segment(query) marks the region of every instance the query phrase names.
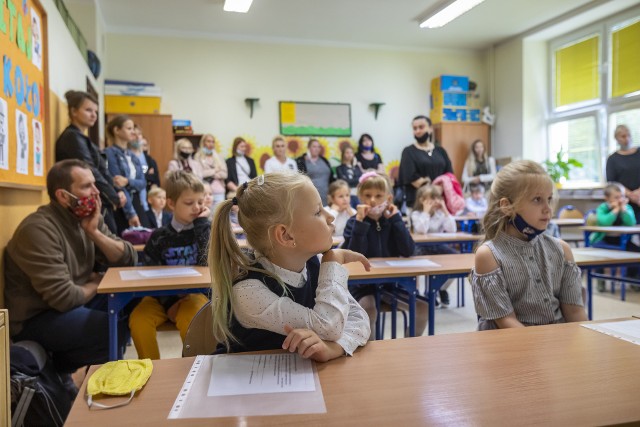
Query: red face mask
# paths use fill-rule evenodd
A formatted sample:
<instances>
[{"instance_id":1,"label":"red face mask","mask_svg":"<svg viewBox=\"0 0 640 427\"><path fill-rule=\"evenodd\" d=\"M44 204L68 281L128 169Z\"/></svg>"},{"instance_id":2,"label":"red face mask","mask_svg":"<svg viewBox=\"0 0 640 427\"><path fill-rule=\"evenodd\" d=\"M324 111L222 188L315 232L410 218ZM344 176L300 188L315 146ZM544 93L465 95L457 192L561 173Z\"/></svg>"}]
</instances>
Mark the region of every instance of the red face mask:
<instances>
[{"instance_id":1,"label":"red face mask","mask_svg":"<svg viewBox=\"0 0 640 427\"><path fill-rule=\"evenodd\" d=\"M96 201L94 196L90 196L78 197L67 191L63 190L66 193L73 198L70 208L75 216L81 219L92 215L95 211L97 207Z\"/></svg>"}]
</instances>

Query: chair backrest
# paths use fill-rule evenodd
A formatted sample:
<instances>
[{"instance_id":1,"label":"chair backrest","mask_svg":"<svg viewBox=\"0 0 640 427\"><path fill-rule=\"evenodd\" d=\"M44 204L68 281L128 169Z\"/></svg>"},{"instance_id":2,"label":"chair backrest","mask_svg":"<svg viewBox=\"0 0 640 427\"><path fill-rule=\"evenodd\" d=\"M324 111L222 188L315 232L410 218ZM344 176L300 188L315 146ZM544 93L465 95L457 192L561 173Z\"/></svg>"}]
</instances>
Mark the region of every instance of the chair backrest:
<instances>
[{"instance_id":1,"label":"chair backrest","mask_svg":"<svg viewBox=\"0 0 640 427\"><path fill-rule=\"evenodd\" d=\"M213 335L213 315L210 301L207 302L198 312L193 318L185 335L183 346L182 356L187 357L199 355L208 355L213 353L216 349L217 343Z\"/></svg>"},{"instance_id":2,"label":"chair backrest","mask_svg":"<svg viewBox=\"0 0 640 427\"><path fill-rule=\"evenodd\" d=\"M584 219L584 214L579 210L572 205L565 205L560 208L558 212L558 218L563 219Z\"/></svg>"},{"instance_id":3,"label":"chair backrest","mask_svg":"<svg viewBox=\"0 0 640 427\"><path fill-rule=\"evenodd\" d=\"M590 226L597 226L597 219L596 212L594 209L590 209L592 210L587 211L584 217L585 223L585 225Z\"/></svg>"}]
</instances>

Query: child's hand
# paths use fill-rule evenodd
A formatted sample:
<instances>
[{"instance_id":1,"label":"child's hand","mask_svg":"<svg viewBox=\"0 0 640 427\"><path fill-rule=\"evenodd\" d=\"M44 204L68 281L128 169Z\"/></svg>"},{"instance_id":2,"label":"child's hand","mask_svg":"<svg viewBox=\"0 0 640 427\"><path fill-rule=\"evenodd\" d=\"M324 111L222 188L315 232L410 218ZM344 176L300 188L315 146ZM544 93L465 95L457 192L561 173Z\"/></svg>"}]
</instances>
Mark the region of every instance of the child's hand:
<instances>
[{"instance_id":1,"label":"child's hand","mask_svg":"<svg viewBox=\"0 0 640 427\"><path fill-rule=\"evenodd\" d=\"M398 208L393 204L389 203L388 208L384 211L383 216L384 214L385 218L389 218L399 212Z\"/></svg>"},{"instance_id":2,"label":"child's hand","mask_svg":"<svg viewBox=\"0 0 640 427\"><path fill-rule=\"evenodd\" d=\"M293 329L288 323L284 328L287 335L281 347L290 352L296 352L305 359L310 358L315 361L324 362L335 358L341 355L341 347L334 343L331 345L319 338L315 332L309 329Z\"/></svg>"},{"instance_id":3,"label":"child's hand","mask_svg":"<svg viewBox=\"0 0 640 427\"><path fill-rule=\"evenodd\" d=\"M353 262L360 262L364 267L366 271L370 271L371 266L370 263L366 257L360 253L345 249L332 249L324 253L323 252L322 262L330 262L332 261L337 262L340 264L345 264Z\"/></svg>"},{"instance_id":4,"label":"child's hand","mask_svg":"<svg viewBox=\"0 0 640 427\"><path fill-rule=\"evenodd\" d=\"M201 218L209 218L211 212L209 207L205 206L202 209L202 210L198 217Z\"/></svg>"},{"instance_id":5,"label":"child's hand","mask_svg":"<svg viewBox=\"0 0 640 427\"><path fill-rule=\"evenodd\" d=\"M334 203L335 204L331 204L330 208L335 211L338 212L340 212L345 209L341 209L338 205Z\"/></svg>"},{"instance_id":6,"label":"child's hand","mask_svg":"<svg viewBox=\"0 0 640 427\"><path fill-rule=\"evenodd\" d=\"M356 210L356 220L359 221L363 221L365 217L367 217L368 214L371 209L372 208L368 205L364 204L358 204Z\"/></svg>"}]
</instances>

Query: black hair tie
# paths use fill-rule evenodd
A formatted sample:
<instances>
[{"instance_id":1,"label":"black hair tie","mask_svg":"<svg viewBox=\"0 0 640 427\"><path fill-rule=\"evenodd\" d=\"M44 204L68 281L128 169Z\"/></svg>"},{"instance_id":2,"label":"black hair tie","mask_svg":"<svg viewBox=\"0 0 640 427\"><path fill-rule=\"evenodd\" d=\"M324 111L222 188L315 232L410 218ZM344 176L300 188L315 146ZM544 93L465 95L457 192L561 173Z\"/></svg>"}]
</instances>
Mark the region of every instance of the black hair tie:
<instances>
[{"instance_id":1,"label":"black hair tie","mask_svg":"<svg viewBox=\"0 0 640 427\"><path fill-rule=\"evenodd\" d=\"M233 197L232 200L232 204L237 206L238 205L238 201L237 197Z\"/></svg>"},{"instance_id":2,"label":"black hair tie","mask_svg":"<svg viewBox=\"0 0 640 427\"><path fill-rule=\"evenodd\" d=\"M247 181L243 183L243 188L246 190L248 186L248 181Z\"/></svg>"}]
</instances>

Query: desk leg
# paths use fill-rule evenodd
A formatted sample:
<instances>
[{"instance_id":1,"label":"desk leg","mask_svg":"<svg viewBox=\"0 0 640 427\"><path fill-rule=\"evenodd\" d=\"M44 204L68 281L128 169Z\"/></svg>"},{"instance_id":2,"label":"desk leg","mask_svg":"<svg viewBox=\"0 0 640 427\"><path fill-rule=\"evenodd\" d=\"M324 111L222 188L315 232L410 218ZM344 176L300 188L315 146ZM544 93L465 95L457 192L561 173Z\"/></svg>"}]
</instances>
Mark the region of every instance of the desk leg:
<instances>
[{"instance_id":1,"label":"desk leg","mask_svg":"<svg viewBox=\"0 0 640 427\"><path fill-rule=\"evenodd\" d=\"M109 360L111 361L118 360L119 353L118 350L118 318L120 312L133 297L133 295L125 293L117 294L108 294L108 312L109 334Z\"/></svg>"},{"instance_id":2,"label":"desk leg","mask_svg":"<svg viewBox=\"0 0 640 427\"><path fill-rule=\"evenodd\" d=\"M588 302L587 300L588 318L590 320L592 320L592 307L593 303L592 298L593 300L592 280L593 282L592 275L592 269L588 267L587 272L587 296Z\"/></svg>"},{"instance_id":3,"label":"desk leg","mask_svg":"<svg viewBox=\"0 0 640 427\"><path fill-rule=\"evenodd\" d=\"M409 286L407 289L409 300L409 335L414 338L416 335L415 325L416 321L416 296L417 292L416 285L416 280L415 276L412 280L413 284L413 289L409 289Z\"/></svg>"},{"instance_id":4,"label":"desk leg","mask_svg":"<svg viewBox=\"0 0 640 427\"><path fill-rule=\"evenodd\" d=\"M435 331L435 326L434 328L435 320L435 312L436 304L435 306L436 296L436 287L434 282L437 280L437 276L427 276L427 294L429 307L428 320L428 335L434 335Z\"/></svg>"}]
</instances>

